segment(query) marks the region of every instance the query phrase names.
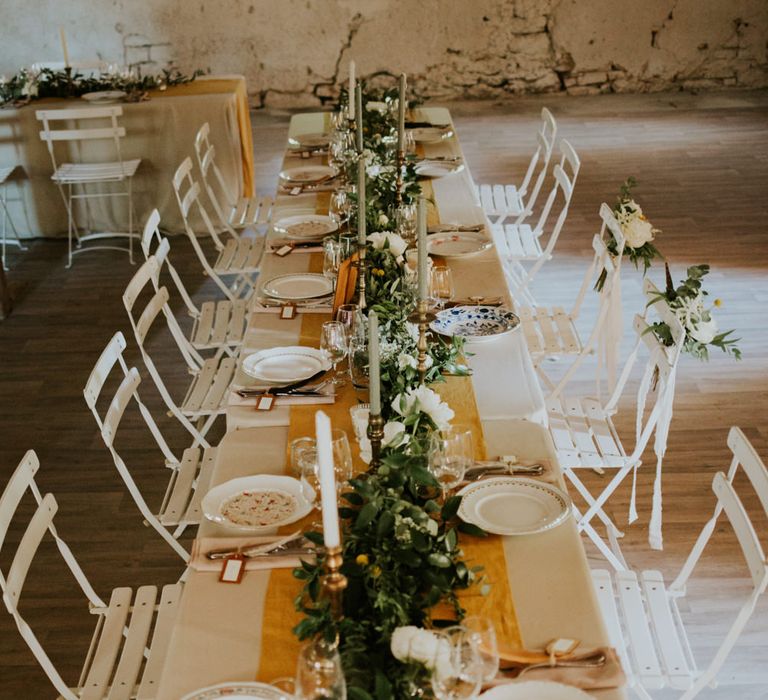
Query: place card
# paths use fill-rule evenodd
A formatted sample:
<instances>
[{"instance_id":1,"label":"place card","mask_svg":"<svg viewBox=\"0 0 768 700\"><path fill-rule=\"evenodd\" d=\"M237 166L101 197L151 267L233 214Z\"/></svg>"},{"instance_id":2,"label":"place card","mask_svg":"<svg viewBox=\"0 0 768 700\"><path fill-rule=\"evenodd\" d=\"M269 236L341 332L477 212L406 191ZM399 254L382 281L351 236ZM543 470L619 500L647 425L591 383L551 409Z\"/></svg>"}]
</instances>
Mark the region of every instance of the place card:
<instances>
[{"instance_id":1,"label":"place card","mask_svg":"<svg viewBox=\"0 0 768 700\"><path fill-rule=\"evenodd\" d=\"M255 407L257 411L269 411L273 409L275 404L275 396L269 393L265 393L257 398Z\"/></svg>"},{"instance_id":2,"label":"place card","mask_svg":"<svg viewBox=\"0 0 768 700\"><path fill-rule=\"evenodd\" d=\"M289 303L281 306L280 315L280 320L290 320L296 317L297 311L296 303Z\"/></svg>"},{"instance_id":3,"label":"place card","mask_svg":"<svg viewBox=\"0 0 768 700\"><path fill-rule=\"evenodd\" d=\"M284 257L290 254L293 250L293 246L289 245L290 244L286 244L273 251L273 255L274 254L280 257Z\"/></svg>"},{"instance_id":4,"label":"place card","mask_svg":"<svg viewBox=\"0 0 768 700\"><path fill-rule=\"evenodd\" d=\"M220 582L236 584L240 584L245 571L245 557L241 555L234 555L223 560L219 580Z\"/></svg>"},{"instance_id":5,"label":"place card","mask_svg":"<svg viewBox=\"0 0 768 700\"><path fill-rule=\"evenodd\" d=\"M302 187L298 186L295 186L289 190L289 195L294 196L300 195L302 192Z\"/></svg>"}]
</instances>

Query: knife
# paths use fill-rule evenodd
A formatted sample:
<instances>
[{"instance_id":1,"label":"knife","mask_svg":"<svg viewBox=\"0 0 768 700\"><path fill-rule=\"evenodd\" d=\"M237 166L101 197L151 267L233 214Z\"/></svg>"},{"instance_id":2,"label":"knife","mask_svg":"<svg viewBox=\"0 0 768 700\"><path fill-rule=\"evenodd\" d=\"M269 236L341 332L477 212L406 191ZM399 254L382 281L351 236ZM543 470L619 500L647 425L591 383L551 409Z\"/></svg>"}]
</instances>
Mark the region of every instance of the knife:
<instances>
[{"instance_id":1,"label":"knife","mask_svg":"<svg viewBox=\"0 0 768 700\"><path fill-rule=\"evenodd\" d=\"M287 545L304 538L300 530L296 532L268 543L263 543L248 545L235 549L223 549L209 551L205 556L210 559L216 559L225 558L232 555L247 552L251 555L255 554L259 552L269 553L275 550L284 549Z\"/></svg>"},{"instance_id":2,"label":"knife","mask_svg":"<svg viewBox=\"0 0 768 700\"><path fill-rule=\"evenodd\" d=\"M428 227L427 231L431 234L438 233L463 232L479 232L484 230L485 226L484 224L471 225L449 224L441 224Z\"/></svg>"},{"instance_id":3,"label":"knife","mask_svg":"<svg viewBox=\"0 0 768 700\"><path fill-rule=\"evenodd\" d=\"M279 392L291 392L304 386L323 376L328 370L320 370L320 371L306 379L282 386L268 387L262 390L254 389L250 390L246 388L238 390L237 393L242 395L242 393L250 394L259 392L264 393L268 392L272 393Z\"/></svg>"}]
</instances>

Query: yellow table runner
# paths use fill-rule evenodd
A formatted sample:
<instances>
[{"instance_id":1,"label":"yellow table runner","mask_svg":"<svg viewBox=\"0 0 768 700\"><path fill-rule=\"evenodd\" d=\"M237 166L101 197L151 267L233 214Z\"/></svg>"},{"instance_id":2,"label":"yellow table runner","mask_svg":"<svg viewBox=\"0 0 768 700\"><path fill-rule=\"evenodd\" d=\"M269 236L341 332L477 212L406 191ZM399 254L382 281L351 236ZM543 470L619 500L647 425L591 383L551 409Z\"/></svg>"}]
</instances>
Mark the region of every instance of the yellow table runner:
<instances>
[{"instance_id":1,"label":"yellow table runner","mask_svg":"<svg viewBox=\"0 0 768 700\"><path fill-rule=\"evenodd\" d=\"M460 593L460 602L469 614L483 614L494 620L500 644L508 648L521 648L522 644L507 576L507 566L502 540L497 536L478 538L462 535L459 541L469 566L483 565L485 580L490 586L490 593L486 596L481 595L479 585ZM294 610L294 601L303 584L294 578L289 569L271 570L265 604L262 627L262 651L257 680L268 682L278 677L293 676L300 643L290 631L303 617ZM364 471L368 467L360 460L349 411L357 402L353 387L348 384L339 391L335 404L321 406L291 406L288 443L297 437L315 435L315 414L319 407L328 414L333 426L346 430L349 436L356 472ZM456 413L454 423L466 425L472 430L477 459L484 459L487 453L470 377L446 377L445 383L434 384L434 388ZM317 347L322 324L327 318L321 314L302 314L299 344ZM322 255L311 254L309 272L319 272L322 268ZM286 472L289 465L289 458L286 454ZM286 530L297 529L295 524Z\"/></svg>"},{"instance_id":2,"label":"yellow table runner","mask_svg":"<svg viewBox=\"0 0 768 700\"><path fill-rule=\"evenodd\" d=\"M149 92L150 97L177 96L234 93L236 97L237 116L242 164L243 186L243 197L251 197L255 196L253 141L248 97L246 83L244 78L213 78L194 81L178 85L169 86L164 90L153 90Z\"/></svg>"}]
</instances>

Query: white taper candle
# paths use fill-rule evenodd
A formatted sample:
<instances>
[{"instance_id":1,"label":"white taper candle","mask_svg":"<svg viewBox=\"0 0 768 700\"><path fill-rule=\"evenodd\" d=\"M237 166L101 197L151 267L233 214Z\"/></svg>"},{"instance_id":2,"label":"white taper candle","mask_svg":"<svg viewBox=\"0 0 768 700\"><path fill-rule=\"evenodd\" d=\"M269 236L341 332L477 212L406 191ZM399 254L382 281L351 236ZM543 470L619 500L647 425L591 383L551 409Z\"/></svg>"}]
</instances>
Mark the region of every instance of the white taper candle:
<instances>
[{"instance_id":1,"label":"white taper candle","mask_svg":"<svg viewBox=\"0 0 768 700\"><path fill-rule=\"evenodd\" d=\"M366 230L366 165L362 156L358 162L358 182L357 187L358 209L358 243L365 246L367 233Z\"/></svg>"},{"instance_id":2,"label":"white taper candle","mask_svg":"<svg viewBox=\"0 0 768 700\"><path fill-rule=\"evenodd\" d=\"M356 65L354 60L351 60L349 64L349 75L348 98L348 118L351 120L355 119L355 104L356 100L355 95L355 77Z\"/></svg>"},{"instance_id":3,"label":"white taper candle","mask_svg":"<svg viewBox=\"0 0 768 700\"><path fill-rule=\"evenodd\" d=\"M69 67L70 65L67 42L64 27L60 25L59 29L60 37L65 67Z\"/></svg>"},{"instance_id":4,"label":"white taper candle","mask_svg":"<svg viewBox=\"0 0 768 700\"><path fill-rule=\"evenodd\" d=\"M317 411L315 415L316 437L316 443L321 500L324 541L326 548L336 547L340 546L340 536L337 505L337 493L334 470L331 425L329 417L322 411Z\"/></svg>"},{"instance_id":5,"label":"white taper candle","mask_svg":"<svg viewBox=\"0 0 768 700\"><path fill-rule=\"evenodd\" d=\"M418 203L418 239L417 243L418 259L418 294L419 300L427 300L428 269L428 260L426 234L427 232L427 207L425 198L421 196Z\"/></svg>"},{"instance_id":6,"label":"white taper candle","mask_svg":"<svg viewBox=\"0 0 768 700\"><path fill-rule=\"evenodd\" d=\"M380 359L379 341L378 317L375 311L370 311L368 316L369 322L369 383L370 415L380 415L381 411Z\"/></svg>"}]
</instances>

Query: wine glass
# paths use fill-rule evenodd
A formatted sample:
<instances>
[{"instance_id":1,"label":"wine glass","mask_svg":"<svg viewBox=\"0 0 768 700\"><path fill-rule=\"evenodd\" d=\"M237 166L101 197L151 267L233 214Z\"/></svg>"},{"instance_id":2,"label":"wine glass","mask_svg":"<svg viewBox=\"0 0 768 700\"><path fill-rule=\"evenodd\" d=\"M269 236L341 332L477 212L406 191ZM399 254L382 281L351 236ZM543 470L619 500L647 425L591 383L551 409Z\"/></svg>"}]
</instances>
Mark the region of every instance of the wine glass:
<instances>
[{"instance_id":1,"label":"wine glass","mask_svg":"<svg viewBox=\"0 0 768 700\"><path fill-rule=\"evenodd\" d=\"M339 234L338 240L341 246L341 254L342 260L346 260L352 256L357 250L357 234L348 232Z\"/></svg>"},{"instance_id":2,"label":"wine glass","mask_svg":"<svg viewBox=\"0 0 768 700\"><path fill-rule=\"evenodd\" d=\"M395 220L397 233L408 243L413 243L416 237L417 221L417 207L413 204L403 204L395 211Z\"/></svg>"},{"instance_id":3,"label":"wine glass","mask_svg":"<svg viewBox=\"0 0 768 700\"><path fill-rule=\"evenodd\" d=\"M351 450L347 434L344 430L336 428L332 430L332 451L337 494L340 495L342 490L346 487L347 482L352 478L353 466Z\"/></svg>"},{"instance_id":4,"label":"wine glass","mask_svg":"<svg viewBox=\"0 0 768 700\"><path fill-rule=\"evenodd\" d=\"M323 241L323 250L324 254L323 265L323 275L332 282L335 288L337 278L342 259L342 247L338 240L332 237L326 237Z\"/></svg>"},{"instance_id":5,"label":"wine glass","mask_svg":"<svg viewBox=\"0 0 768 700\"><path fill-rule=\"evenodd\" d=\"M319 492L319 483L316 464L316 442L314 437L299 437L290 442L290 461L292 472L300 481L302 485L302 492L310 503L315 503ZM311 488L314 493L314 497L309 497Z\"/></svg>"},{"instance_id":6,"label":"wine glass","mask_svg":"<svg viewBox=\"0 0 768 700\"><path fill-rule=\"evenodd\" d=\"M465 617L462 621L462 626L467 632L471 639L477 646L483 669L483 681L489 682L497 675L500 663L496 633L492 620L486 616L475 615Z\"/></svg>"},{"instance_id":7,"label":"wine glass","mask_svg":"<svg viewBox=\"0 0 768 700\"><path fill-rule=\"evenodd\" d=\"M295 685L295 697L299 700L316 700L322 698L327 698L335 700L347 700L346 685L340 658L337 647L321 639L317 639L302 646L298 656Z\"/></svg>"},{"instance_id":8,"label":"wine glass","mask_svg":"<svg viewBox=\"0 0 768 700\"><path fill-rule=\"evenodd\" d=\"M338 321L329 321L323 323L321 331L320 345L320 349L326 353L332 364L334 373L333 382L334 386L339 387L343 386L345 383L344 379L337 370L337 364L346 357L348 350L348 346L343 324Z\"/></svg>"},{"instance_id":9,"label":"wine glass","mask_svg":"<svg viewBox=\"0 0 768 700\"><path fill-rule=\"evenodd\" d=\"M458 700L477 697L483 680L483 665L478 649L471 636L462 626L455 626L437 633L438 639L438 649L431 681L431 686L437 700Z\"/></svg>"},{"instance_id":10,"label":"wine glass","mask_svg":"<svg viewBox=\"0 0 768 700\"><path fill-rule=\"evenodd\" d=\"M443 497L449 489L456 487L462 480L467 467L473 463L473 450L471 432L467 429L459 427L452 427L446 430L434 432L431 437L428 452L428 469L440 484Z\"/></svg>"},{"instance_id":11,"label":"wine glass","mask_svg":"<svg viewBox=\"0 0 768 700\"><path fill-rule=\"evenodd\" d=\"M339 227L346 221L348 214L348 201L346 191L342 189L338 189L331 193L329 203L329 218L335 222Z\"/></svg>"},{"instance_id":12,"label":"wine glass","mask_svg":"<svg viewBox=\"0 0 768 700\"><path fill-rule=\"evenodd\" d=\"M444 266L434 266L430 272L429 287L429 298L432 305L438 308L443 308L445 302L453 298L454 294L454 283L451 269Z\"/></svg>"},{"instance_id":13,"label":"wine glass","mask_svg":"<svg viewBox=\"0 0 768 700\"><path fill-rule=\"evenodd\" d=\"M362 315L359 306L355 304L343 304L337 309L336 318L338 322L342 323L345 329L345 335L349 344L353 337L358 336L363 330Z\"/></svg>"},{"instance_id":14,"label":"wine glass","mask_svg":"<svg viewBox=\"0 0 768 700\"><path fill-rule=\"evenodd\" d=\"M354 337L350 340L349 347L349 372L351 381L356 393L358 400L363 402L368 400L369 382L369 364L367 340L363 337Z\"/></svg>"}]
</instances>

